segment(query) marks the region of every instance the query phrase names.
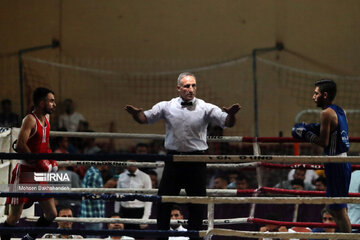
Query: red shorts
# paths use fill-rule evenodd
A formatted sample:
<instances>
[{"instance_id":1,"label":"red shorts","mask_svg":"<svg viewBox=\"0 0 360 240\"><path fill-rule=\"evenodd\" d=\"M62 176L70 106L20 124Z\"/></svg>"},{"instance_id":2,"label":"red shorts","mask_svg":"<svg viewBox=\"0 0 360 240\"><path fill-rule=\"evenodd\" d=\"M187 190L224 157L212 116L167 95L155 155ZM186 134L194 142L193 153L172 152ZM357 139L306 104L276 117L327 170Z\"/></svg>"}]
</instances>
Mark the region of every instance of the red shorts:
<instances>
[{"instance_id":1,"label":"red shorts","mask_svg":"<svg viewBox=\"0 0 360 240\"><path fill-rule=\"evenodd\" d=\"M44 182L37 182L33 179L29 178L25 173L41 172L36 170L34 167L26 165L19 163L17 163L16 167L13 169L10 184L13 184L10 186L14 186L16 184L44 184ZM27 205L31 204L34 202L47 200L52 198L35 198L15 197L7 197L5 205L6 204L13 204L15 205L24 203ZM32 191L27 191L30 192L34 192Z\"/></svg>"}]
</instances>

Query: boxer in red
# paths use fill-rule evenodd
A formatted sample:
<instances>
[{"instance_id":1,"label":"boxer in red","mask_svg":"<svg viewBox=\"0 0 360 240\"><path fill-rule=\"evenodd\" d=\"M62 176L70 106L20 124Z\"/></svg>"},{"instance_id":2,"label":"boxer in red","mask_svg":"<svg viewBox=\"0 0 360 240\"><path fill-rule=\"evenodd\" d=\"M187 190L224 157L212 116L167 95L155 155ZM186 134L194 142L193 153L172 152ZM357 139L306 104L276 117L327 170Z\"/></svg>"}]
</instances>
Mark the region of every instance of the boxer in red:
<instances>
[{"instance_id":1,"label":"boxer in red","mask_svg":"<svg viewBox=\"0 0 360 240\"><path fill-rule=\"evenodd\" d=\"M19 134L17 142L16 151L20 153L50 153L49 140L50 127L49 120L49 115L55 110L56 106L54 92L46 88L38 87L33 93L34 110L24 118ZM6 203L11 204L9 214L3 225L5 227L10 227L15 226L18 220L20 219L23 209L31 205L34 201L38 201L43 211L43 215L36 221L36 226L41 227L49 226L57 215L54 199L52 198L44 198L38 199L13 197L7 199ZM21 160L16 166L12 173L11 184L31 184L35 183L34 181L26 178L26 173L41 172L51 172L57 170L57 164L55 160ZM21 239L27 239L31 240L36 238L36 234L27 234ZM7 240L11 238L11 234L2 234L1 239L3 240Z\"/></svg>"}]
</instances>

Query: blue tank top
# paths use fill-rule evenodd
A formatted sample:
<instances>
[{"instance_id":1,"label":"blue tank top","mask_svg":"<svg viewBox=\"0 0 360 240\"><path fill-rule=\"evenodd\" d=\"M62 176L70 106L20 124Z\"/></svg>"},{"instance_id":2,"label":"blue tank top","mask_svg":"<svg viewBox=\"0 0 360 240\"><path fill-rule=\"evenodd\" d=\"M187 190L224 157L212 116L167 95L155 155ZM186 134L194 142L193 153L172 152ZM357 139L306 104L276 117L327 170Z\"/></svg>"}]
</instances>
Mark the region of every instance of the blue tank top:
<instances>
[{"instance_id":1,"label":"blue tank top","mask_svg":"<svg viewBox=\"0 0 360 240\"><path fill-rule=\"evenodd\" d=\"M335 111L337 115L338 121L338 125L336 129L332 132L330 134L329 145L323 149L326 155L337 155L348 151L350 146L349 142L348 131L348 126L347 119L345 113L342 108L334 104L328 106Z\"/></svg>"}]
</instances>

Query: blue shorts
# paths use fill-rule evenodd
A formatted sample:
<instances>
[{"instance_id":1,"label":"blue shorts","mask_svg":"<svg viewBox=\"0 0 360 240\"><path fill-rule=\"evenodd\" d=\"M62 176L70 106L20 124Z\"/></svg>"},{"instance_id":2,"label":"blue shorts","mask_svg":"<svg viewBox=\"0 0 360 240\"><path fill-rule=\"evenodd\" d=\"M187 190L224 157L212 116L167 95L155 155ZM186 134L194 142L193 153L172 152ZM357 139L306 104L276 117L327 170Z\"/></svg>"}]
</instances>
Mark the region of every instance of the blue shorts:
<instances>
[{"instance_id":1,"label":"blue shorts","mask_svg":"<svg viewBox=\"0 0 360 240\"><path fill-rule=\"evenodd\" d=\"M329 197L347 197L348 195L351 176L351 164L349 163L324 163L325 171L325 173L327 181L326 196ZM347 206L347 204L331 204L328 206L330 209L337 210L348 207Z\"/></svg>"}]
</instances>

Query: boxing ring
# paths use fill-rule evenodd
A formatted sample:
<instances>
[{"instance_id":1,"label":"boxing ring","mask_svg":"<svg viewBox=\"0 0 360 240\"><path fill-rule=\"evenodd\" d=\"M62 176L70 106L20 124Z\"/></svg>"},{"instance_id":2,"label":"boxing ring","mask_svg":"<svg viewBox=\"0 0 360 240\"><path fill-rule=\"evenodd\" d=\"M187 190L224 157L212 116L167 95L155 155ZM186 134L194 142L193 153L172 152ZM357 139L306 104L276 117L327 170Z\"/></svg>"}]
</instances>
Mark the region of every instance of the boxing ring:
<instances>
[{"instance_id":1,"label":"boxing ring","mask_svg":"<svg viewBox=\"0 0 360 240\"><path fill-rule=\"evenodd\" d=\"M254 217L256 204L316 204L347 203L360 204L360 194L350 193L348 197L329 198L325 197L325 193L320 191L305 191L278 189L263 186L261 179L261 168L273 168L294 169L298 168L313 169L322 169L321 163L328 162L350 162L354 164L352 169L360 169L356 163L360 163L360 157L354 156L343 157L329 156L293 156L271 155L260 155L259 143L298 143L294 138L263 138L241 137L226 137L221 136L208 138L208 142L247 142L253 144L254 155L163 155L149 154L145 155L133 154L33 154L0 153L0 159L14 160L19 159L53 159L58 160L59 166L84 166L109 165L125 167L132 166L147 168L163 167L165 161L184 162L206 162L208 168L219 169L248 168L256 168L258 187L254 189L239 190L235 189L207 189L207 197L187 197L182 190L180 196L156 196L157 189L144 190L140 189L112 189L94 188L90 189L74 188L67 192L49 192L43 193L21 192L0 192L0 197L51 197L80 200L89 199L101 199L110 201L131 201L135 199L142 201L178 203L207 204L208 208L207 220L203 220L203 225L207 226L207 230L182 232L159 230L104 230L66 229L28 227L24 228L12 228L0 227L0 233L15 232L19 233L35 233L42 234L49 233L94 235L103 236L117 236L148 237L153 238L157 237L178 236L199 237L210 239L214 236L222 236L250 238L305 238L320 239L324 238L339 239L360 239L360 233L342 233L268 232L244 231L221 228L216 226L239 224L271 224L289 227L335 227L335 224L326 224L315 222L287 222L264 219ZM165 136L156 134L89 133L59 132L51 132L51 137L61 136L68 137L153 139L162 140ZM250 204L251 206L249 217L243 218L214 219L214 210L215 204ZM88 218L64 218L56 217L55 222L68 221L82 223L112 223L157 224L155 219L144 220L140 219ZM260 194L295 195L295 197L288 196L284 197L273 196L259 197ZM172 220L172 222L186 224L187 220ZM36 221L38 217L26 217L27 221ZM360 138L349 138L353 142L360 142ZM352 225L352 229L360 229L360 225ZM137 160L139 162L125 162L129 159Z\"/></svg>"}]
</instances>

